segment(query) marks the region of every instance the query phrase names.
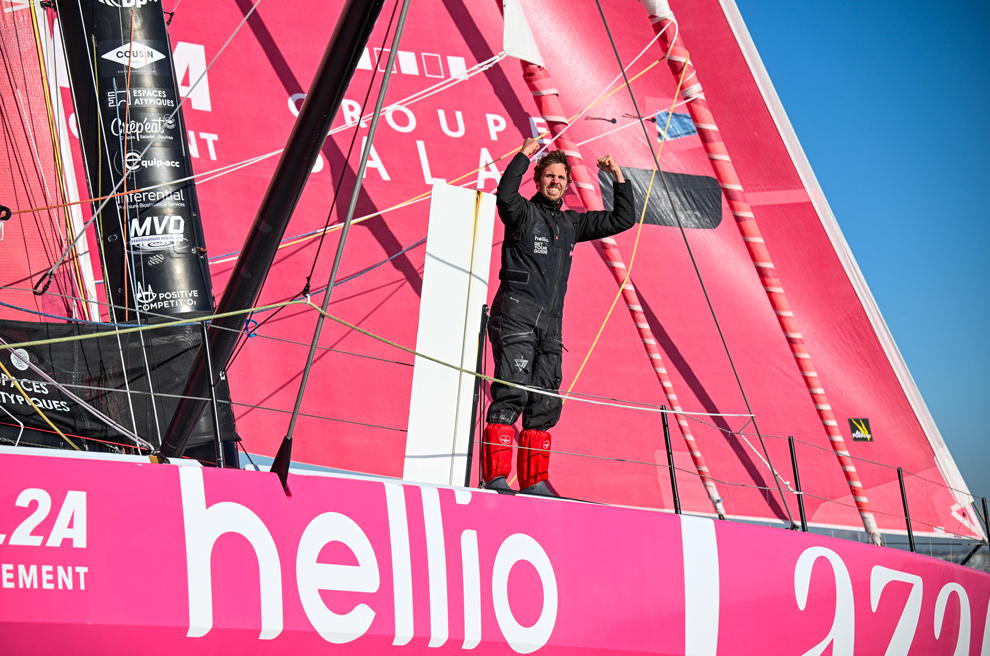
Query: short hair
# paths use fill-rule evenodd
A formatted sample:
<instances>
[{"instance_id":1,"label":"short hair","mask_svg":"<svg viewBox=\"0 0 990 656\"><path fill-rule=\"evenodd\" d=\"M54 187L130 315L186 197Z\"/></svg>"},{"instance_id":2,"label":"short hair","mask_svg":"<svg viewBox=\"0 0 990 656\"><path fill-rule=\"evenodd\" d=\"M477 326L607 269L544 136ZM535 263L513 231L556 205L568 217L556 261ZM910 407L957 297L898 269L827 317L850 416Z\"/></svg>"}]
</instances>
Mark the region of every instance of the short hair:
<instances>
[{"instance_id":1,"label":"short hair","mask_svg":"<svg viewBox=\"0 0 990 656\"><path fill-rule=\"evenodd\" d=\"M538 183L541 176L545 168L553 164L563 164L567 175L567 182L570 183L571 179L571 169L567 161L566 154L561 150L554 150L545 155L538 161L534 170L534 181Z\"/></svg>"}]
</instances>

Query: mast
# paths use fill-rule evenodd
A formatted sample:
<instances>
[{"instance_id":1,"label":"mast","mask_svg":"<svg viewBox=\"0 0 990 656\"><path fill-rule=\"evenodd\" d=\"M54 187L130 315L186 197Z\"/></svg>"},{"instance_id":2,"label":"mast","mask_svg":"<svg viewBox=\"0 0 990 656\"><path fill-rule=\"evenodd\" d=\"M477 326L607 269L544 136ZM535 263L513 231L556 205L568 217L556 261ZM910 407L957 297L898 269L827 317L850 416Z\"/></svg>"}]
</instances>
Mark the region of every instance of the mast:
<instances>
[{"instance_id":1,"label":"mast","mask_svg":"<svg viewBox=\"0 0 990 656\"><path fill-rule=\"evenodd\" d=\"M882 539L854 463L847 450L836 419L783 289L747 198L705 98L701 83L678 34L673 13L665 0L641 0L665 54L668 65L675 78L686 80L682 91L689 112L732 213L769 301L817 411L830 443L842 469L866 531L874 544L882 545Z\"/></svg>"},{"instance_id":2,"label":"mast","mask_svg":"<svg viewBox=\"0 0 990 656\"><path fill-rule=\"evenodd\" d=\"M313 167L384 1L348 0L342 10L310 89L300 111L217 309L218 314L250 308L257 299L286 228ZM161 455L171 457L182 453L197 420L208 402L198 399L206 396L210 385L204 350L201 346L192 367L189 380L162 443ZM214 370L218 378L226 368L243 329L243 318L239 315L213 320L208 346L213 358Z\"/></svg>"},{"instance_id":3,"label":"mast","mask_svg":"<svg viewBox=\"0 0 990 656\"><path fill-rule=\"evenodd\" d=\"M97 205L97 227L107 278L106 290L112 321L152 323L163 318L209 313L214 305L199 206L192 175L192 166L163 9L160 2L113 3L90 0L58 0L57 7L65 44L73 94L90 190L95 198L117 195Z\"/></svg>"}]
</instances>

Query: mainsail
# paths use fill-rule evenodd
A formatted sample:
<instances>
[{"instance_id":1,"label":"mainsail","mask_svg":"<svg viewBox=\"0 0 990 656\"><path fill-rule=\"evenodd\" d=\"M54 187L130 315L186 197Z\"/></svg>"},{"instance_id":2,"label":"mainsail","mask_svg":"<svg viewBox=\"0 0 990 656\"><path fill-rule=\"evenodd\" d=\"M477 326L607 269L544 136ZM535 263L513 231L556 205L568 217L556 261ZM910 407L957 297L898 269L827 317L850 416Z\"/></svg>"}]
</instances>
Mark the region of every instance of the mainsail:
<instances>
[{"instance_id":1,"label":"mainsail","mask_svg":"<svg viewBox=\"0 0 990 656\"><path fill-rule=\"evenodd\" d=\"M809 519L815 526L860 529L857 505L761 283L713 173L709 158L645 10L630 0L603 0L600 6L556 0L522 6L568 124L568 136L586 161L609 152L643 185L636 194L645 225L614 239L632 273L639 306L664 361L666 373L729 517L779 524L797 512L788 436L793 436ZM693 66L704 83L705 96L791 306L881 533L904 529L897 468L904 470L917 533L975 535L982 533L964 508L970 496L912 382L771 89L733 2L672 3ZM421 0L410 15L396 59L383 126L376 134L330 313L388 342L412 346L416 338L430 188L436 180L493 192L504 164L526 136L553 137L515 61L502 51L502 16L496 3ZM224 5L183 0L169 28L180 91L189 93L186 120L215 283L223 287L289 130L342 3L254 5L246 0ZM555 434L552 478L564 494L612 504L673 508L659 406L669 404L634 322L609 310L617 291L614 277L591 245L577 246L564 323L564 389L576 381ZM325 329L294 440L293 458L305 463L395 476L402 475L413 357L339 323ZM388 56L385 20L372 35L258 303L280 303L321 293L345 209L350 188L368 125L361 122ZM285 434L314 321L312 310L299 304L252 315L227 376L246 450L272 456ZM690 512L712 513L712 502L683 439L674 441L681 505ZM669 188L648 190L663 130L668 123L659 162ZM852 436L865 418L872 430L868 442ZM571 194L564 201L577 208L583 201Z\"/></svg>"}]
</instances>

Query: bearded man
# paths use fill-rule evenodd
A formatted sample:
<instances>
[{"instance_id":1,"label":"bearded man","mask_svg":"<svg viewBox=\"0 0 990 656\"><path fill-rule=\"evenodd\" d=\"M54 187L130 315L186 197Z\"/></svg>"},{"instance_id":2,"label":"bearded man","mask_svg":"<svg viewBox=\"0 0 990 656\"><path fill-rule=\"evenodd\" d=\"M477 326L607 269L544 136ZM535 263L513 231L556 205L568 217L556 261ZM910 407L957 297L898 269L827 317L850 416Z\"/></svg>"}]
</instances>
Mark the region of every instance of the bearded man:
<instances>
[{"instance_id":1,"label":"bearded man","mask_svg":"<svg viewBox=\"0 0 990 656\"><path fill-rule=\"evenodd\" d=\"M528 200L519 195L519 185L539 144L535 139L525 139L521 150L508 165L499 183L496 197L499 217L505 228L498 290L494 298L488 330L493 351L496 379L557 393L562 381L562 320L564 299L575 243L609 237L635 225L632 190L614 159L607 155L597 161L598 168L611 174L614 180L614 210L581 212L562 209L562 200L570 181L570 168L562 151L554 150L539 160L533 173L538 192ZM520 493L543 496L558 496L547 480L551 439L550 431L561 415L562 400L557 396L536 393L501 383L493 383L482 452L484 487L503 493L515 493L506 480L511 468L514 423L522 416L517 465Z\"/></svg>"}]
</instances>

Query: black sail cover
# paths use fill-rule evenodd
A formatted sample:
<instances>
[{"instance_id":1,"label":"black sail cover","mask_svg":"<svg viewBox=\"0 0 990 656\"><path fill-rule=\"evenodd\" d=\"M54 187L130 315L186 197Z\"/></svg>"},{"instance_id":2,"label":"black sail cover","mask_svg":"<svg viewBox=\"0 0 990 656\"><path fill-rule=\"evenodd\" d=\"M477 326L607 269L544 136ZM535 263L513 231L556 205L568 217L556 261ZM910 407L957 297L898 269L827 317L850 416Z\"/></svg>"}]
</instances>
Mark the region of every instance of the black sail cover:
<instances>
[{"instance_id":1,"label":"black sail cover","mask_svg":"<svg viewBox=\"0 0 990 656\"><path fill-rule=\"evenodd\" d=\"M59 388L64 388L117 423L156 446L160 444L160 434L167 428L184 386L189 368L201 341L201 330L198 324L174 326L142 332L116 335L111 327L74 323L40 323L0 320L0 337L7 344L56 339L86 335L86 339L0 350L0 359L10 376L0 371L0 443L13 443L20 437L20 445L61 446L61 440L37 410L82 448L93 450L134 446L131 440L88 411ZM226 379L221 379L217 392L221 432L224 440L237 440ZM213 412L203 412L188 444L190 448L214 441ZM47 374L57 385L47 381L35 368ZM28 402L18 385L38 409ZM25 355L33 366L24 363Z\"/></svg>"}]
</instances>

